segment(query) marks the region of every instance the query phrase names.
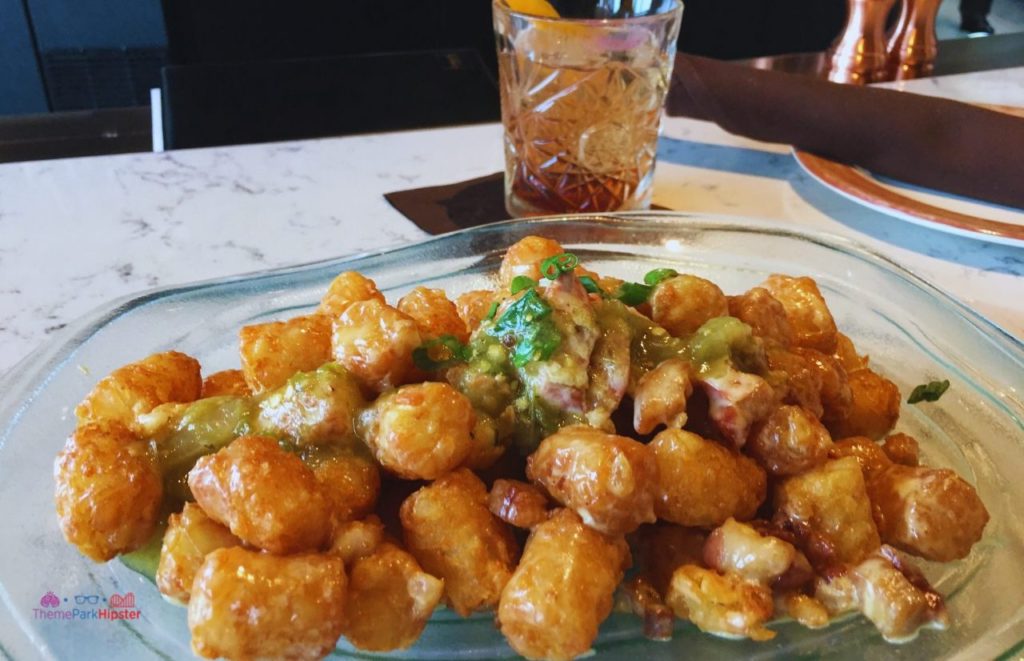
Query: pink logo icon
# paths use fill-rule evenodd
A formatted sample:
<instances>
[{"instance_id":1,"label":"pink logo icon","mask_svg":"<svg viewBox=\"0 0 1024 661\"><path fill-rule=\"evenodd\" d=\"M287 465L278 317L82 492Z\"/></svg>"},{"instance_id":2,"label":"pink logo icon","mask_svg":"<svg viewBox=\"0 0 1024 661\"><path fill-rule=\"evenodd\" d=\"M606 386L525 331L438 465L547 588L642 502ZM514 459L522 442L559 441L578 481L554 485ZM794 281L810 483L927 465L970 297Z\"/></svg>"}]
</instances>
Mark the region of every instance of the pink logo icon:
<instances>
[{"instance_id":1,"label":"pink logo icon","mask_svg":"<svg viewBox=\"0 0 1024 661\"><path fill-rule=\"evenodd\" d=\"M112 608L119 608L130 609L135 608L135 596L133 592L128 592L123 595L115 593L109 599L109 606Z\"/></svg>"},{"instance_id":2,"label":"pink logo icon","mask_svg":"<svg viewBox=\"0 0 1024 661\"><path fill-rule=\"evenodd\" d=\"M40 600L40 605L47 608L57 608L60 604L60 599L51 591L49 591L44 594Z\"/></svg>"}]
</instances>

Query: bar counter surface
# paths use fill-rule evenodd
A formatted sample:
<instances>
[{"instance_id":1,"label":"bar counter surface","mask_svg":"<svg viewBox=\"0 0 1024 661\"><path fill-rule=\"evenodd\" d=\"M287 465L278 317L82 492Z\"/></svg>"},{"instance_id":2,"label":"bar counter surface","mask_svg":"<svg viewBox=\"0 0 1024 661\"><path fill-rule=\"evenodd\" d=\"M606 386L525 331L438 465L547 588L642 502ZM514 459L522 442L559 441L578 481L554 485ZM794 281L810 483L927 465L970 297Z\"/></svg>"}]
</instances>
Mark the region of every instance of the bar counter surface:
<instances>
[{"instance_id":1,"label":"bar counter surface","mask_svg":"<svg viewBox=\"0 0 1024 661\"><path fill-rule=\"evenodd\" d=\"M5 371L76 317L115 298L153 288L319 260L422 239L426 235L383 200L386 192L463 180L497 171L502 165L500 125L482 125L245 146L0 164L0 372ZM853 203L810 178L794 160L789 147L736 138L705 122L669 117L660 140L654 203L675 210L783 221L794 228L822 231L849 237L876 250L957 297L1017 337L1024 338L1024 249L954 236L899 220ZM940 77L900 84L909 90L985 103L1024 106L1023 67Z\"/></svg>"}]
</instances>

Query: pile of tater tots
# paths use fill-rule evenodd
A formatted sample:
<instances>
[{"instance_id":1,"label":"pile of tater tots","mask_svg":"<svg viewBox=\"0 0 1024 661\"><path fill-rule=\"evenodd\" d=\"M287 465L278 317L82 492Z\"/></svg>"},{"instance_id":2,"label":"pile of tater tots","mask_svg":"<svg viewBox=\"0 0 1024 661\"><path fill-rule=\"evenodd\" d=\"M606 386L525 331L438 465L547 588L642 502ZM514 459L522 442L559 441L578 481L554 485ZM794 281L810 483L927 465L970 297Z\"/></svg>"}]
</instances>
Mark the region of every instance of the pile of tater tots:
<instances>
[{"instance_id":1,"label":"pile of tater tots","mask_svg":"<svg viewBox=\"0 0 1024 661\"><path fill-rule=\"evenodd\" d=\"M660 267L634 283L599 275L553 240L530 235L508 248L491 289L465 292L451 300L442 290L417 287L390 304L371 280L353 271L336 276L314 313L240 329L240 368L202 375L198 360L179 352L158 353L119 368L98 383L76 408L77 426L55 461L56 509L65 538L95 562L151 553L160 594L187 607L192 649L200 657L318 659L332 652L341 637L360 650L385 651L413 646L439 604L461 615L493 612L495 625L516 652L529 659L570 659L587 654L612 610L634 612L650 640L668 640L681 619L712 635L771 640L773 622L787 618L816 629L842 613L860 612L891 642L911 640L921 628L949 626L943 600L911 560L944 561L963 559L982 536L989 515L973 487L950 469L922 465L917 439L894 431L902 402L899 390L841 333L813 279L774 274L749 291L729 296L707 279Z\"/></svg>"}]
</instances>

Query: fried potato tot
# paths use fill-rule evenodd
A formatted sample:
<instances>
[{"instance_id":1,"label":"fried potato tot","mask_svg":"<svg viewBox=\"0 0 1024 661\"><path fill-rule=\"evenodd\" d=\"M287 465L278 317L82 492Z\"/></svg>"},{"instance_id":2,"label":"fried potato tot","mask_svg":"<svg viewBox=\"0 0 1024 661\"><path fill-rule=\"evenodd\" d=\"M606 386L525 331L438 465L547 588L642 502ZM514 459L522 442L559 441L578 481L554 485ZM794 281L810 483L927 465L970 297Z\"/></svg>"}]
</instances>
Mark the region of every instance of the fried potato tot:
<instances>
[{"instance_id":1,"label":"fried potato tot","mask_svg":"<svg viewBox=\"0 0 1024 661\"><path fill-rule=\"evenodd\" d=\"M225 527L212 519L195 503L186 502L181 513L171 514L163 538L158 567L155 578L158 589L164 597L180 604L185 604L189 602L194 579L208 554L220 548L239 546L243 543Z\"/></svg>"},{"instance_id":2,"label":"fried potato tot","mask_svg":"<svg viewBox=\"0 0 1024 661\"><path fill-rule=\"evenodd\" d=\"M856 436L843 439L834 443L829 450L829 459L836 459L849 456L856 459L866 479L870 479L872 474L892 463L880 445L871 439L863 436Z\"/></svg>"},{"instance_id":3,"label":"fried potato tot","mask_svg":"<svg viewBox=\"0 0 1024 661\"><path fill-rule=\"evenodd\" d=\"M356 559L350 569L344 626L342 632L352 645L364 651L387 651L409 647L418 639L427 621L444 594L444 581L422 571L413 556L390 542L383 542L369 555Z\"/></svg>"},{"instance_id":4,"label":"fried potato tot","mask_svg":"<svg viewBox=\"0 0 1024 661\"><path fill-rule=\"evenodd\" d=\"M800 407L787 405L778 408L754 430L747 444L747 451L771 474L777 476L795 475L822 464L827 460L832 441L826 429L813 414Z\"/></svg>"},{"instance_id":5,"label":"fried potato tot","mask_svg":"<svg viewBox=\"0 0 1024 661\"><path fill-rule=\"evenodd\" d=\"M815 281L809 277L793 277L774 273L760 285L779 301L785 310L793 335L793 345L810 348L830 354L836 349L837 328L832 315Z\"/></svg>"},{"instance_id":6,"label":"fried potato tot","mask_svg":"<svg viewBox=\"0 0 1024 661\"><path fill-rule=\"evenodd\" d=\"M826 423L833 436L839 438L854 436L865 436L876 440L881 438L891 431L899 418L901 399L898 387L891 381L868 369L861 369L849 375L848 380L851 391L851 406L846 416L838 420L830 420Z\"/></svg>"},{"instance_id":7,"label":"fried potato tot","mask_svg":"<svg viewBox=\"0 0 1024 661\"><path fill-rule=\"evenodd\" d=\"M665 601L672 609L676 616L693 622L700 630L718 635L745 638L761 641L773 639L776 633L764 627L764 623L772 618L774 606L771 590L766 586L746 580L735 574L720 574L713 570L685 564L674 571Z\"/></svg>"},{"instance_id":8,"label":"fried potato tot","mask_svg":"<svg viewBox=\"0 0 1024 661\"><path fill-rule=\"evenodd\" d=\"M66 540L77 547L81 553L98 562L104 562L119 554L134 550L145 544L153 533L158 519L163 491L162 478L156 460L148 444L138 439L123 425L114 422L81 424L67 440L54 462L55 496L56 509L61 529Z\"/></svg>"},{"instance_id":9,"label":"fried potato tot","mask_svg":"<svg viewBox=\"0 0 1024 661\"><path fill-rule=\"evenodd\" d=\"M464 617L475 611L496 608L502 590L514 570L519 553L518 544L504 523L492 515L487 506L488 495L484 483L467 469L463 468L446 475L415 492L403 502L400 512L405 547L427 572L444 580L446 602L459 614Z\"/></svg>"},{"instance_id":10,"label":"fried potato tot","mask_svg":"<svg viewBox=\"0 0 1024 661\"><path fill-rule=\"evenodd\" d=\"M854 590L856 607L879 631L889 643L904 643L913 639L921 628L927 626L940 629L946 628L948 621L945 605L937 592L933 589L919 572L906 565L892 547L882 546L850 571L850 577Z\"/></svg>"},{"instance_id":11,"label":"fried potato tot","mask_svg":"<svg viewBox=\"0 0 1024 661\"><path fill-rule=\"evenodd\" d=\"M244 373L240 370L232 369L213 373L206 377L202 382L200 398L207 398L217 396L232 396L247 397L253 395L245 379Z\"/></svg>"},{"instance_id":12,"label":"fried potato tot","mask_svg":"<svg viewBox=\"0 0 1024 661\"><path fill-rule=\"evenodd\" d=\"M775 594L775 614L780 617L789 617L805 627L811 629L818 629L826 627L829 623L829 613L826 607L816 598L797 592L784 592Z\"/></svg>"},{"instance_id":13,"label":"fried potato tot","mask_svg":"<svg viewBox=\"0 0 1024 661\"><path fill-rule=\"evenodd\" d=\"M526 472L528 479L544 487L554 500L577 512L586 525L609 535L620 535L633 531L642 523L655 521L654 501L658 483L657 461L650 448L634 440L582 425L567 426L542 441L534 453L528 458Z\"/></svg>"},{"instance_id":14,"label":"fried potato tot","mask_svg":"<svg viewBox=\"0 0 1024 661\"><path fill-rule=\"evenodd\" d=\"M100 381L74 410L79 425L102 422L118 423L135 432L135 417L149 412L159 405L169 403L187 403L196 400L201 395L202 383L199 362L188 355L175 351L153 354L139 361L122 366Z\"/></svg>"},{"instance_id":15,"label":"fried potato tot","mask_svg":"<svg viewBox=\"0 0 1024 661\"><path fill-rule=\"evenodd\" d=\"M903 433L898 433L887 436L881 448L893 463L901 464L907 466L919 466L919 461L920 449L918 441L911 436Z\"/></svg>"},{"instance_id":16,"label":"fried potato tot","mask_svg":"<svg viewBox=\"0 0 1024 661\"><path fill-rule=\"evenodd\" d=\"M793 343L793 333L785 308L763 287L755 287L740 295L728 297L728 314L739 319L751 327L755 336L761 338L771 344L788 347Z\"/></svg>"},{"instance_id":17,"label":"fried potato tot","mask_svg":"<svg viewBox=\"0 0 1024 661\"><path fill-rule=\"evenodd\" d=\"M776 387L782 394L782 402L798 406L807 410L818 419L822 418L824 408L821 400L822 376L817 367L801 355L780 347L769 347L765 352L769 369L776 375L780 374L785 377Z\"/></svg>"},{"instance_id":18,"label":"fried potato tot","mask_svg":"<svg viewBox=\"0 0 1024 661\"><path fill-rule=\"evenodd\" d=\"M338 274L330 284L319 305L318 312L331 318L335 318L344 312L350 304L361 301L374 300L384 303L386 299L378 289L374 281L357 272L348 271Z\"/></svg>"},{"instance_id":19,"label":"fried potato tot","mask_svg":"<svg viewBox=\"0 0 1024 661\"><path fill-rule=\"evenodd\" d=\"M828 461L823 465L788 479L780 484L775 495L775 522L784 528L796 532L809 558L819 566L838 563L858 563L882 544L872 516L863 474L856 459L851 456Z\"/></svg>"},{"instance_id":20,"label":"fried potato tot","mask_svg":"<svg viewBox=\"0 0 1024 661\"><path fill-rule=\"evenodd\" d=\"M438 337L442 335L452 335L464 343L468 341L469 333L466 323L462 319L455 304L449 300L443 290L417 287L400 299L396 308L414 319L418 325L421 335L425 339Z\"/></svg>"},{"instance_id":21,"label":"fried potato tot","mask_svg":"<svg viewBox=\"0 0 1024 661\"><path fill-rule=\"evenodd\" d=\"M688 363L681 359L675 358L664 361L640 378L636 385L634 396L634 415L633 422L634 430L639 434L650 434L660 425L680 429L687 423L687 402L693 391L693 384L690 377L690 369Z\"/></svg>"},{"instance_id":22,"label":"fried potato tot","mask_svg":"<svg viewBox=\"0 0 1024 661\"><path fill-rule=\"evenodd\" d=\"M721 526L712 531L708 537L703 550L703 558L706 565L723 573L729 573L737 575L744 579L768 585L787 572L796 558L797 551L792 544L771 535L763 535L751 526L730 518Z\"/></svg>"},{"instance_id":23,"label":"fried potato tot","mask_svg":"<svg viewBox=\"0 0 1024 661\"><path fill-rule=\"evenodd\" d=\"M850 388L847 373L837 358L813 349L797 347L791 351L806 360L809 367L817 372L820 384L819 397L822 408L822 413L818 418L824 421L840 420L847 416L852 404L852 392Z\"/></svg>"},{"instance_id":24,"label":"fried potato tot","mask_svg":"<svg viewBox=\"0 0 1024 661\"><path fill-rule=\"evenodd\" d=\"M239 331L241 364L245 380L253 394L258 395L284 385L295 372L314 370L331 360L331 319L318 313L286 320L245 326Z\"/></svg>"},{"instance_id":25,"label":"fried potato tot","mask_svg":"<svg viewBox=\"0 0 1024 661\"><path fill-rule=\"evenodd\" d=\"M216 550L207 555L196 576L188 609L188 622L192 637L192 651L203 658L316 660L325 657L335 646L341 634L346 598L346 576L343 561L338 557L325 554L309 554L279 557L235 547Z\"/></svg>"},{"instance_id":26,"label":"fried potato tot","mask_svg":"<svg viewBox=\"0 0 1024 661\"><path fill-rule=\"evenodd\" d=\"M360 415L357 425L359 433L382 466L391 472L406 479L436 479L460 465L469 457L474 445L473 433L477 417L468 399L448 384L426 382L402 387L380 397Z\"/></svg>"},{"instance_id":27,"label":"fried potato tot","mask_svg":"<svg viewBox=\"0 0 1024 661\"><path fill-rule=\"evenodd\" d=\"M493 483L489 496L489 509L491 513L503 521L518 528L530 529L548 518L549 501L545 493L535 485L511 479L498 479Z\"/></svg>"},{"instance_id":28,"label":"fried potato tot","mask_svg":"<svg viewBox=\"0 0 1024 661\"><path fill-rule=\"evenodd\" d=\"M837 335L836 349L832 354L839 362L848 374L859 370L868 368L869 364L869 357L859 355L851 339L840 331Z\"/></svg>"},{"instance_id":29,"label":"fried potato tot","mask_svg":"<svg viewBox=\"0 0 1024 661\"><path fill-rule=\"evenodd\" d=\"M525 276L537 281L541 280L540 264L546 259L565 252L563 248L557 241L539 236L527 236L508 248L503 258L499 271L499 280L502 288L507 290L512 280L518 276Z\"/></svg>"},{"instance_id":30,"label":"fried potato tot","mask_svg":"<svg viewBox=\"0 0 1024 661\"><path fill-rule=\"evenodd\" d=\"M232 533L248 544L278 554L285 554L319 550L329 541L331 529L331 506L313 472L298 457L283 450L271 438L256 436L242 436L217 453L200 458L188 475L188 485L199 506L214 520L227 526Z\"/></svg>"},{"instance_id":31,"label":"fried potato tot","mask_svg":"<svg viewBox=\"0 0 1024 661\"><path fill-rule=\"evenodd\" d=\"M350 567L356 561L373 553L385 539L384 525L376 515L370 515L364 519L342 522L335 527L331 545L330 552L339 556L344 560L346 566Z\"/></svg>"},{"instance_id":32,"label":"fried potato tot","mask_svg":"<svg viewBox=\"0 0 1024 661\"><path fill-rule=\"evenodd\" d=\"M647 446L653 449L658 466L658 496L655 501L655 511L659 518L686 526L715 528L731 517L741 520L751 519L766 496L767 480L765 472L752 459L692 433L680 430L664 430Z\"/></svg>"},{"instance_id":33,"label":"fried potato tot","mask_svg":"<svg viewBox=\"0 0 1024 661\"><path fill-rule=\"evenodd\" d=\"M710 281L693 275L683 274L665 280L656 285L650 295L651 318L675 337L686 337L694 332L710 319L729 315L728 301L719 287Z\"/></svg>"},{"instance_id":34,"label":"fried potato tot","mask_svg":"<svg viewBox=\"0 0 1024 661\"><path fill-rule=\"evenodd\" d=\"M415 380L418 374L412 359L412 352L423 343L423 337L415 320L406 314L378 300L354 302L334 320L332 342L333 358L356 377L368 391L378 393Z\"/></svg>"},{"instance_id":35,"label":"fried potato tot","mask_svg":"<svg viewBox=\"0 0 1024 661\"><path fill-rule=\"evenodd\" d=\"M302 460L310 467L331 505L335 524L362 518L374 510L379 497L381 488L380 470L376 462L369 456L365 449L329 448L320 447L303 453Z\"/></svg>"},{"instance_id":36,"label":"fried potato tot","mask_svg":"<svg viewBox=\"0 0 1024 661\"><path fill-rule=\"evenodd\" d=\"M885 543L928 560L945 562L965 557L980 538L989 519L989 515L974 487L950 470L892 464L873 473L867 481L867 491L881 539Z\"/></svg>"},{"instance_id":37,"label":"fried potato tot","mask_svg":"<svg viewBox=\"0 0 1024 661\"><path fill-rule=\"evenodd\" d=\"M570 510L560 509L547 520L534 528L527 542L521 561L502 592L497 619L501 631L516 652L530 659L572 659L588 651L597 635L599 626L611 611L614 592L629 564L629 550L623 538L606 536L583 524L579 516Z\"/></svg>"},{"instance_id":38,"label":"fried potato tot","mask_svg":"<svg viewBox=\"0 0 1024 661\"><path fill-rule=\"evenodd\" d=\"M353 439L355 417L366 405L358 382L346 369L336 363L328 362L313 371L296 373L282 386L265 394L259 401L256 428L259 433L285 439L298 446L336 444L345 445Z\"/></svg>"},{"instance_id":39,"label":"fried potato tot","mask_svg":"<svg viewBox=\"0 0 1024 661\"><path fill-rule=\"evenodd\" d=\"M471 290L460 295L456 298L455 305L459 316L469 332L475 331L490 312L492 306L497 300L495 292L490 290Z\"/></svg>"}]
</instances>

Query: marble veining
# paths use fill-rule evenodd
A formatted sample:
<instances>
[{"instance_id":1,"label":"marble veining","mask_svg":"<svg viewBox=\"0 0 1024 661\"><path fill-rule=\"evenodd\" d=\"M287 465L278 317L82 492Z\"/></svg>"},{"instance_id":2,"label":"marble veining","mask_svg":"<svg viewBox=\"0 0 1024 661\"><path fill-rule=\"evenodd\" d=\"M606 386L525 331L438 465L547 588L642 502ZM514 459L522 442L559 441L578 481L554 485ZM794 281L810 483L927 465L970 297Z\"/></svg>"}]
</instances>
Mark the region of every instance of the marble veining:
<instances>
[{"instance_id":1,"label":"marble veining","mask_svg":"<svg viewBox=\"0 0 1024 661\"><path fill-rule=\"evenodd\" d=\"M421 239L423 233L388 205L381 195L394 190L458 181L496 171L502 166L500 126L476 126L259 145L98 157L0 165L0 373L7 369L76 317L115 298L156 287L313 261ZM850 237L884 254L964 301L1013 333L1024 338L1024 250L958 237L906 223L864 208L821 186L801 170L785 147L734 137L707 123L675 118L666 120L655 184L655 202L677 210L767 218ZM901 85L913 91L992 103L1024 105L1024 68L923 80Z\"/></svg>"}]
</instances>

